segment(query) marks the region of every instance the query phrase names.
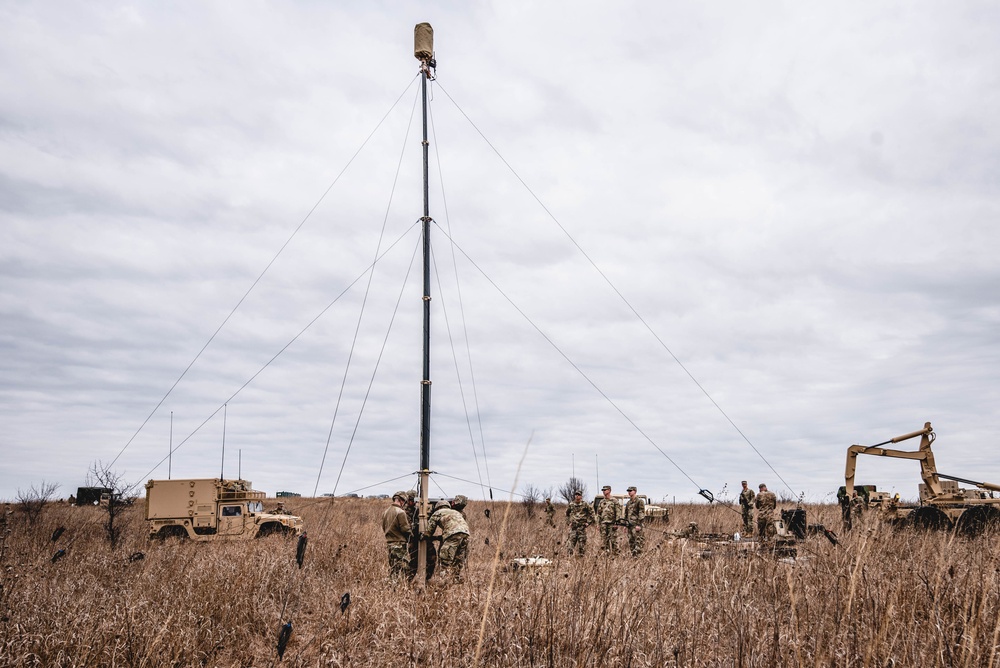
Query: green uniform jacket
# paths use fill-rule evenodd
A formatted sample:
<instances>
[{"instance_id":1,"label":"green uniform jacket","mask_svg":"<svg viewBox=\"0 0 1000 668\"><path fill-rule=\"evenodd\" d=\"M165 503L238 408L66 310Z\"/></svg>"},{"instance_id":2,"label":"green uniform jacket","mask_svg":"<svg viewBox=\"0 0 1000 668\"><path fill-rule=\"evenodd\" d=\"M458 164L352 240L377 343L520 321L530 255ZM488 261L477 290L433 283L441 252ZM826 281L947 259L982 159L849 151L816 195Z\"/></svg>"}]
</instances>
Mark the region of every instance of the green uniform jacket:
<instances>
[{"instance_id":1,"label":"green uniform jacket","mask_svg":"<svg viewBox=\"0 0 1000 668\"><path fill-rule=\"evenodd\" d=\"M406 543L411 529L407 514L403 509L394 504L385 510L382 520L382 526L385 536L387 544L398 543Z\"/></svg>"},{"instance_id":2,"label":"green uniform jacket","mask_svg":"<svg viewBox=\"0 0 1000 668\"><path fill-rule=\"evenodd\" d=\"M776 508L776 497L774 493L769 491L765 491L758 494L756 498L756 506L760 514L770 515Z\"/></svg>"},{"instance_id":3,"label":"green uniform jacket","mask_svg":"<svg viewBox=\"0 0 1000 668\"><path fill-rule=\"evenodd\" d=\"M582 502L570 502L566 511L567 521L570 526L575 529L583 529L597 522L594 511L590 504Z\"/></svg>"},{"instance_id":4,"label":"green uniform jacket","mask_svg":"<svg viewBox=\"0 0 1000 668\"><path fill-rule=\"evenodd\" d=\"M645 511L645 505L643 499L637 495L633 498L629 499L626 504L624 516L627 523L631 526L640 526L644 521L646 516Z\"/></svg>"},{"instance_id":5,"label":"green uniform jacket","mask_svg":"<svg viewBox=\"0 0 1000 668\"><path fill-rule=\"evenodd\" d=\"M433 535L439 525L442 530L442 537L446 539L455 534L469 534L469 527L465 519L460 512L450 508L441 508L433 513L429 518L427 528L424 534L425 538Z\"/></svg>"},{"instance_id":6,"label":"green uniform jacket","mask_svg":"<svg viewBox=\"0 0 1000 668\"><path fill-rule=\"evenodd\" d=\"M597 507L597 516L601 524L610 524L623 518L623 509L618 500L613 498L609 499L605 498L601 498Z\"/></svg>"}]
</instances>

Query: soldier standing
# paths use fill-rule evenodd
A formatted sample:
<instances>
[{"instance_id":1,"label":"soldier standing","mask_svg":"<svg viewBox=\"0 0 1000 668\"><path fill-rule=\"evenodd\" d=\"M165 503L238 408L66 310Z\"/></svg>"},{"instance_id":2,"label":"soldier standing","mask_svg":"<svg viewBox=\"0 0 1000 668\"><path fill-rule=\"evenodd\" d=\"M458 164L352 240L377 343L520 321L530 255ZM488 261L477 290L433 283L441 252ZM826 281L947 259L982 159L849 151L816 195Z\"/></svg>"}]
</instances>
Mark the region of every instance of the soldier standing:
<instances>
[{"instance_id":1,"label":"soldier standing","mask_svg":"<svg viewBox=\"0 0 1000 668\"><path fill-rule=\"evenodd\" d=\"M739 496L743 525L743 531L745 536L751 536L753 533L753 512L755 496L754 492L748 488L747 481L743 479L742 483L742 490Z\"/></svg>"},{"instance_id":2,"label":"soldier standing","mask_svg":"<svg viewBox=\"0 0 1000 668\"><path fill-rule=\"evenodd\" d=\"M388 550L389 575L392 580L397 582L401 581L408 575L409 565L409 556L407 544L411 529L405 508L407 500L406 492L396 492L392 498L392 505L385 510L382 519L382 526Z\"/></svg>"},{"instance_id":3,"label":"soldier standing","mask_svg":"<svg viewBox=\"0 0 1000 668\"><path fill-rule=\"evenodd\" d=\"M842 486L838 490L837 496L841 511L843 529L845 532L850 531L852 527L851 508L851 502L846 492L846 487Z\"/></svg>"},{"instance_id":4,"label":"soldier standing","mask_svg":"<svg viewBox=\"0 0 1000 668\"><path fill-rule=\"evenodd\" d=\"M444 572L448 573L457 582L462 582L462 571L467 560L468 552L469 526L461 513L450 507L449 502L441 500L436 504L427 526L421 537L425 540L430 540L439 526L442 531L442 542L438 556Z\"/></svg>"},{"instance_id":5,"label":"soldier standing","mask_svg":"<svg viewBox=\"0 0 1000 668\"><path fill-rule=\"evenodd\" d=\"M623 517L623 509L618 500L611 497L611 486L605 485L602 489L603 497L597 503L596 513L599 523L602 541L602 549L614 557L618 554L618 538L616 525Z\"/></svg>"},{"instance_id":6,"label":"soldier standing","mask_svg":"<svg viewBox=\"0 0 1000 668\"><path fill-rule=\"evenodd\" d=\"M569 531L568 542L570 555L576 554L582 557L585 553L587 538L587 528L597 522L592 505L582 502L582 492L574 489L573 500L567 507L566 514Z\"/></svg>"},{"instance_id":7,"label":"soldier standing","mask_svg":"<svg viewBox=\"0 0 1000 668\"><path fill-rule=\"evenodd\" d=\"M546 524L553 527L555 526L554 517L556 510L549 497L545 497L545 504Z\"/></svg>"},{"instance_id":8,"label":"soldier standing","mask_svg":"<svg viewBox=\"0 0 1000 668\"><path fill-rule=\"evenodd\" d=\"M628 486L627 491L629 498L625 507L624 517L628 528L628 539L632 556L636 557L640 555L643 549L645 537L643 531L643 524L646 517L644 500L638 496L636 486Z\"/></svg>"},{"instance_id":9,"label":"soldier standing","mask_svg":"<svg viewBox=\"0 0 1000 668\"><path fill-rule=\"evenodd\" d=\"M466 521L468 520L465 508L467 506L468 500L466 496L459 494L452 499L450 504L453 509L459 512Z\"/></svg>"},{"instance_id":10,"label":"soldier standing","mask_svg":"<svg viewBox=\"0 0 1000 668\"><path fill-rule=\"evenodd\" d=\"M766 484L761 483L755 501L755 505L757 509L757 529L758 537L762 540L771 540L776 532L773 522L773 513L776 509L776 497L773 492L768 491Z\"/></svg>"},{"instance_id":11,"label":"soldier standing","mask_svg":"<svg viewBox=\"0 0 1000 668\"><path fill-rule=\"evenodd\" d=\"M865 506L863 498L859 496L856 490L852 493L851 504L851 508L853 519L860 521L862 517Z\"/></svg>"}]
</instances>

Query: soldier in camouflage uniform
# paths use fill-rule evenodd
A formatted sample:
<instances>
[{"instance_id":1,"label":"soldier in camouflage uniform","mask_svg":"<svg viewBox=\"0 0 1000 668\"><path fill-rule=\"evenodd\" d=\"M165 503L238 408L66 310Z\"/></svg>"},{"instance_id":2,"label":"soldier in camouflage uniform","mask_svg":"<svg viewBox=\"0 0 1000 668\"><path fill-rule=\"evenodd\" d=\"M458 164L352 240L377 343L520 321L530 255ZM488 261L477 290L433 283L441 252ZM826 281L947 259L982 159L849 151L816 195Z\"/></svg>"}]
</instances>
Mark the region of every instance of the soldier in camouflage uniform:
<instances>
[{"instance_id":1,"label":"soldier in camouflage uniform","mask_svg":"<svg viewBox=\"0 0 1000 668\"><path fill-rule=\"evenodd\" d=\"M863 497L859 496L857 491L855 490L852 495L851 502L851 512L854 520L860 522L862 518L865 507L865 502Z\"/></svg>"},{"instance_id":2,"label":"soldier in camouflage uniform","mask_svg":"<svg viewBox=\"0 0 1000 668\"><path fill-rule=\"evenodd\" d=\"M618 555L618 537L616 523L620 523L623 518L623 509L618 500L611 497L611 487L606 485L602 489L603 497L597 502L596 513L599 523L603 550L613 556Z\"/></svg>"},{"instance_id":3,"label":"soldier in camouflage uniform","mask_svg":"<svg viewBox=\"0 0 1000 668\"><path fill-rule=\"evenodd\" d=\"M592 505L582 502L582 494L581 490L574 490L574 500L568 506L566 512L567 522L569 529L568 543L570 555L576 554L580 556L584 556L587 540L587 528L591 525L596 523L596 519Z\"/></svg>"},{"instance_id":4,"label":"soldier in camouflage uniform","mask_svg":"<svg viewBox=\"0 0 1000 668\"><path fill-rule=\"evenodd\" d=\"M755 502L757 510L757 531L759 539L764 540L771 540L774 536L776 532L773 521L773 514L776 509L776 497L773 492L768 491L766 484L762 483L759 486L759 492L756 497Z\"/></svg>"},{"instance_id":5,"label":"soldier in camouflage uniform","mask_svg":"<svg viewBox=\"0 0 1000 668\"><path fill-rule=\"evenodd\" d=\"M753 512L755 497L754 493L747 485L747 480L742 481L742 490L739 496L739 501L741 508L744 535L748 537L753 534Z\"/></svg>"},{"instance_id":6,"label":"soldier in camouflage uniform","mask_svg":"<svg viewBox=\"0 0 1000 668\"><path fill-rule=\"evenodd\" d=\"M553 527L555 526L554 517L556 510L549 497L546 497L545 504L546 524Z\"/></svg>"},{"instance_id":7,"label":"soldier in camouflage uniform","mask_svg":"<svg viewBox=\"0 0 1000 668\"><path fill-rule=\"evenodd\" d=\"M406 492L396 492L392 498L392 505L385 510L382 519L382 526L388 550L389 575L392 580L398 582L407 577L409 568L409 556L407 544L411 529L405 508L407 500Z\"/></svg>"},{"instance_id":8,"label":"soldier in camouflage uniform","mask_svg":"<svg viewBox=\"0 0 1000 668\"><path fill-rule=\"evenodd\" d=\"M646 519L645 506L643 499L637 495L636 486L631 486L626 489L629 497L625 507L624 516L628 529L628 537L631 554L636 557L642 553L644 547L645 537L643 530L643 525Z\"/></svg>"},{"instance_id":9,"label":"soldier in camouflage uniform","mask_svg":"<svg viewBox=\"0 0 1000 668\"><path fill-rule=\"evenodd\" d=\"M428 521L427 529L423 533L421 537L425 540L430 540L439 526L442 531L442 542L438 556L444 572L450 574L456 582L462 582L462 571L467 560L468 552L469 527L462 514L450 507L448 501L439 501L435 506L434 512Z\"/></svg>"},{"instance_id":10,"label":"soldier in camouflage uniform","mask_svg":"<svg viewBox=\"0 0 1000 668\"><path fill-rule=\"evenodd\" d=\"M451 508L459 512L466 521L468 520L465 508L467 506L468 500L466 496L459 494L454 497L450 502Z\"/></svg>"},{"instance_id":11,"label":"soldier in camouflage uniform","mask_svg":"<svg viewBox=\"0 0 1000 668\"><path fill-rule=\"evenodd\" d=\"M837 496L841 511L842 521L842 528L845 532L850 531L852 527L851 506L850 497L847 496L846 487L842 486L838 489Z\"/></svg>"}]
</instances>

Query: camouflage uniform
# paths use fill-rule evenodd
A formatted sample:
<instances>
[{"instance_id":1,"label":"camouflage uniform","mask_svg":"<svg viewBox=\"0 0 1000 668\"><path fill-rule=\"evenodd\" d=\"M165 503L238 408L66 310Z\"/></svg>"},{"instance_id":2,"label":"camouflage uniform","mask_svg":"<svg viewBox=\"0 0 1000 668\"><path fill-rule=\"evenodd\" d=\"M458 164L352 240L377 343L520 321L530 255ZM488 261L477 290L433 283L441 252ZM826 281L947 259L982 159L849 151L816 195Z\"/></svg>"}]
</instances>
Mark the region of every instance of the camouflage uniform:
<instances>
[{"instance_id":1,"label":"camouflage uniform","mask_svg":"<svg viewBox=\"0 0 1000 668\"><path fill-rule=\"evenodd\" d=\"M385 510L382 519L382 526L388 550L389 573L392 580L400 581L408 575L409 561L407 542L411 529L406 511L395 503ZM405 495L396 494L393 500L400 497L405 504L406 499Z\"/></svg>"},{"instance_id":2,"label":"camouflage uniform","mask_svg":"<svg viewBox=\"0 0 1000 668\"><path fill-rule=\"evenodd\" d=\"M851 500L851 511L854 519L861 520L865 507L865 503L863 498L855 492Z\"/></svg>"},{"instance_id":3,"label":"camouflage uniform","mask_svg":"<svg viewBox=\"0 0 1000 668\"><path fill-rule=\"evenodd\" d=\"M568 539L569 551L571 555L575 553L581 556L585 553L587 538L587 528L597 522L592 506L582 501L572 501L568 506L566 511L567 523L569 527L569 535Z\"/></svg>"},{"instance_id":4,"label":"camouflage uniform","mask_svg":"<svg viewBox=\"0 0 1000 668\"><path fill-rule=\"evenodd\" d=\"M467 560L468 552L469 527L461 513L447 506L445 502L440 502L429 519L427 528L423 535L424 540L431 538L440 525L443 538L438 557L444 571L452 575L456 581L462 581L462 571Z\"/></svg>"},{"instance_id":5,"label":"camouflage uniform","mask_svg":"<svg viewBox=\"0 0 1000 668\"><path fill-rule=\"evenodd\" d=\"M643 525L646 517L645 510L645 505L642 498L637 495L630 498L626 503L624 514L624 518L628 528L628 537L630 550L633 556L638 556L642 553L644 546L645 538L643 530Z\"/></svg>"},{"instance_id":6,"label":"camouflage uniform","mask_svg":"<svg viewBox=\"0 0 1000 668\"><path fill-rule=\"evenodd\" d=\"M756 496L755 503L757 510L757 531L759 539L770 540L776 532L773 522L773 514L776 509L776 497L773 492L768 491L765 485Z\"/></svg>"},{"instance_id":7,"label":"camouflage uniform","mask_svg":"<svg viewBox=\"0 0 1000 668\"><path fill-rule=\"evenodd\" d=\"M850 498L847 495L845 486L838 489L837 496L841 511L843 531L850 531L852 527L851 506Z\"/></svg>"},{"instance_id":8,"label":"camouflage uniform","mask_svg":"<svg viewBox=\"0 0 1000 668\"><path fill-rule=\"evenodd\" d=\"M554 517L556 510L554 505L552 504L551 499L547 498L545 501L546 524L553 527L555 526Z\"/></svg>"},{"instance_id":9,"label":"camouflage uniform","mask_svg":"<svg viewBox=\"0 0 1000 668\"><path fill-rule=\"evenodd\" d=\"M602 549L612 555L618 555L618 535L615 523L623 519L623 509L618 500L613 498L601 498L597 503L596 514L598 519L602 541Z\"/></svg>"},{"instance_id":10,"label":"camouflage uniform","mask_svg":"<svg viewBox=\"0 0 1000 668\"><path fill-rule=\"evenodd\" d=\"M461 513L462 516L467 522L468 518L465 509L467 505L468 501L467 497L461 494L455 496L451 501L451 507L455 510Z\"/></svg>"},{"instance_id":11,"label":"camouflage uniform","mask_svg":"<svg viewBox=\"0 0 1000 668\"><path fill-rule=\"evenodd\" d=\"M749 536L753 535L753 512L755 497L754 492L748 488L744 488L739 495L739 501L741 508L744 535Z\"/></svg>"}]
</instances>

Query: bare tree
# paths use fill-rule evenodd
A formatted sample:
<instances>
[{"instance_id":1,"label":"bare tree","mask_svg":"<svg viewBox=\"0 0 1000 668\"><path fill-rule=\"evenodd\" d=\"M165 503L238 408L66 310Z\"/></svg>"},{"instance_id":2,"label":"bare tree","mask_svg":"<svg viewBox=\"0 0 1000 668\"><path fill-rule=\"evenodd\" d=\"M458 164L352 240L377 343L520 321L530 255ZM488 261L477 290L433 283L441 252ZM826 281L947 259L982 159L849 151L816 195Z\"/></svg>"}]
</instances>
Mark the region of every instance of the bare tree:
<instances>
[{"instance_id":1,"label":"bare tree","mask_svg":"<svg viewBox=\"0 0 1000 668\"><path fill-rule=\"evenodd\" d=\"M123 513L132 502L130 495L133 487L125 482L123 474L111 470L110 466L99 461L92 464L87 477L88 483L98 487L102 487L110 490L106 500L102 497L100 504L105 513L104 530L112 549L116 548L121 538L125 525Z\"/></svg>"},{"instance_id":2,"label":"bare tree","mask_svg":"<svg viewBox=\"0 0 1000 668\"><path fill-rule=\"evenodd\" d=\"M566 482L559 486L558 491L559 496L568 503L573 501L573 496L576 491L580 491L585 500L588 494L586 483L581 479L574 477L570 477Z\"/></svg>"},{"instance_id":3,"label":"bare tree","mask_svg":"<svg viewBox=\"0 0 1000 668\"><path fill-rule=\"evenodd\" d=\"M24 513L29 525L34 525L38 520L44 508L52 499L59 486L57 483L48 483L43 480L37 487L33 484L25 492L18 488L17 495L20 510Z\"/></svg>"},{"instance_id":4,"label":"bare tree","mask_svg":"<svg viewBox=\"0 0 1000 668\"><path fill-rule=\"evenodd\" d=\"M530 519L534 517L534 513L541 499L541 491L532 484L528 483L522 489L522 505L525 507L526 517Z\"/></svg>"}]
</instances>

